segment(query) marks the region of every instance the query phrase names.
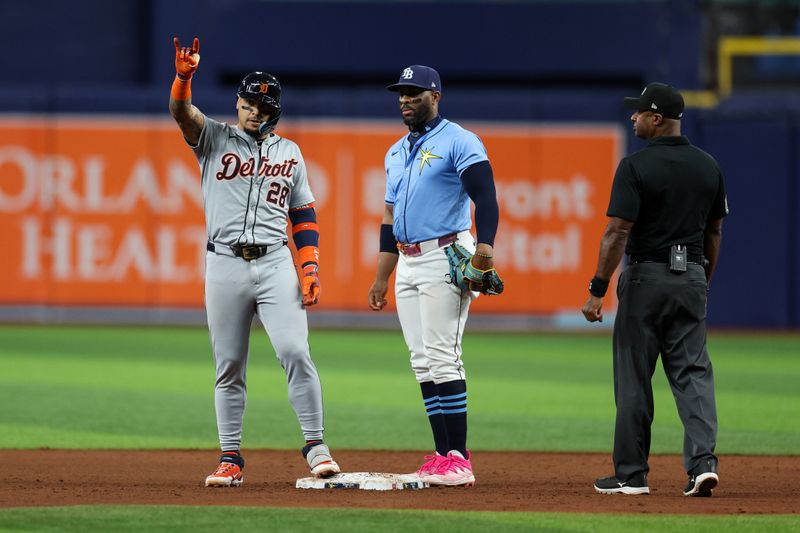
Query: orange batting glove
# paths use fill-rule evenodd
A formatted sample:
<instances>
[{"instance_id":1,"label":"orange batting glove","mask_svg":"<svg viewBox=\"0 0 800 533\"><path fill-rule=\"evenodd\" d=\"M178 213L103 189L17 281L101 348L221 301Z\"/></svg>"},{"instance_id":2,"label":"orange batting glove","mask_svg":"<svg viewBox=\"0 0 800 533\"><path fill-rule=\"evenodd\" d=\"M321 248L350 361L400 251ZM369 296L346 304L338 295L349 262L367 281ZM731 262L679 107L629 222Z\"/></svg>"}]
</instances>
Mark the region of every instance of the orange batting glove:
<instances>
[{"instance_id":1,"label":"orange batting glove","mask_svg":"<svg viewBox=\"0 0 800 533\"><path fill-rule=\"evenodd\" d=\"M195 37L191 48L185 47L181 48L178 38L174 36L174 41L176 52L175 64L178 77L183 80L187 80L191 79L194 73L198 69L200 59L199 50L199 39Z\"/></svg>"},{"instance_id":2,"label":"orange batting glove","mask_svg":"<svg viewBox=\"0 0 800 533\"><path fill-rule=\"evenodd\" d=\"M318 303L319 296L321 291L321 286L318 274L318 266L315 264L310 264L303 268L303 276L301 281L302 293L303 296L302 301L303 305L310 306Z\"/></svg>"}]
</instances>

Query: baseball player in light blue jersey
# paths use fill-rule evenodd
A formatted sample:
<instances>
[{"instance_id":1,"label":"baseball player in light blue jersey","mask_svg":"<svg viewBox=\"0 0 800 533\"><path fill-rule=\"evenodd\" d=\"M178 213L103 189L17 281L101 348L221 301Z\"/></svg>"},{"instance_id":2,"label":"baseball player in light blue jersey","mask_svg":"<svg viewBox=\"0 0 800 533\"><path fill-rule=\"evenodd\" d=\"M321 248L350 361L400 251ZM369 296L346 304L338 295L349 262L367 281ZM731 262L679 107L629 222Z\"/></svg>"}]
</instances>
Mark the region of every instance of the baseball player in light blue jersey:
<instances>
[{"instance_id":1,"label":"baseball player in light blue jersey","mask_svg":"<svg viewBox=\"0 0 800 533\"><path fill-rule=\"evenodd\" d=\"M475 479L467 444L467 397L466 378L461 356L461 342L470 304L479 293L459 287L452 278L446 248L458 244L472 256L472 265L481 272L493 269L493 245L498 222L498 208L491 165L482 142L475 134L439 116L438 106L442 96L441 80L435 69L421 65L413 65L403 70L397 83L387 88L399 94L399 104L403 120L410 130L388 150L384 160L387 182L376 278L368 294L370 308L377 311L385 308L389 276L397 266L395 292L398 314L411 357L411 367L419 383L434 439L435 451L417 471L422 480L434 485L474 485ZM471 232L470 199L476 206L477 246Z\"/></svg>"},{"instance_id":2,"label":"baseball player in light blue jersey","mask_svg":"<svg viewBox=\"0 0 800 533\"><path fill-rule=\"evenodd\" d=\"M297 144L272 132L281 116L281 87L274 75L254 71L243 79L237 92L236 106L238 123L234 126L208 118L191 102L191 79L199 64L199 41L196 37L191 48L181 46L175 37L177 75L172 86L169 109L200 165L208 241L206 259L205 302L216 371L215 401L221 456L218 468L204 480L207 487L234 487L243 484L244 460L240 452L243 416L246 403L246 375L252 319L257 314L268 334L276 354L286 374L290 402L295 410L306 443L301 450L313 475L326 478L341 471L323 438L323 409L320 379L310 354L305 306L317 304L319 296L319 232L303 157ZM303 276L299 281L287 242L287 218L290 222Z\"/></svg>"}]
</instances>

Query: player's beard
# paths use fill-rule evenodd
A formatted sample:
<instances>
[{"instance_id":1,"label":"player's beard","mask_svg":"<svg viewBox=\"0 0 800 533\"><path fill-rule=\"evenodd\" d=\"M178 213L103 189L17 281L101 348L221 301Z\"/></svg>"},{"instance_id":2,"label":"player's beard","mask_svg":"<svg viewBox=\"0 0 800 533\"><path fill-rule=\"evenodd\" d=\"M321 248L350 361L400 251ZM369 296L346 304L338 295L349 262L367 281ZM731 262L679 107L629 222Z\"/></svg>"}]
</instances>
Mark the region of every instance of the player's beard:
<instances>
[{"instance_id":1,"label":"player's beard","mask_svg":"<svg viewBox=\"0 0 800 533\"><path fill-rule=\"evenodd\" d=\"M242 128L244 132L251 136L255 138L259 138L259 133L257 128L250 128L245 126Z\"/></svg>"},{"instance_id":2,"label":"player's beard","mask_svg":"<svg viewBox=\"0 0 800 533\"><path fill-rule=\"evenodd\" d=\"M254 128L250 127L245 124L240 125L241 129L246 133L258 141L260 141L267 137L268 133L260 134L259 129L261 124L259 124L259 127Z\"/></svg>"},{"instance_id":3,"label":"player's beard","mask_svg":"<svg viewBox=\"0 0 800 533\"><path fill-rule=\"evenodd\" d=\"M411 108L414 113L408 117L403 116L403 121L411 131L419 130L426 122L432 111L432 107L421 100L420 101L415 108Z\"/></svg>"}]
</instances>

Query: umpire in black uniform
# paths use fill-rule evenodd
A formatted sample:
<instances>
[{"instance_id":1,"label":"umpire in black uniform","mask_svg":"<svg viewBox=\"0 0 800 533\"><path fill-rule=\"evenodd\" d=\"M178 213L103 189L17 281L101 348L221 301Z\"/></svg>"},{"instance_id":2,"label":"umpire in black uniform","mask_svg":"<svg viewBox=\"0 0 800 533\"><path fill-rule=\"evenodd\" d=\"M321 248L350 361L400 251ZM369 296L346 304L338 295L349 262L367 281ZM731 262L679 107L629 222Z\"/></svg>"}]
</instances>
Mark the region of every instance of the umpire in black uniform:
<instances>
[{"instance_id":1,"label":"umpire in black uniform","mask_svg":"<svg viewBox=\"0 0 800 533\"><path fill-rule=\"evenodd\" d=\"M706 347L706 294L720 251L722 220L728 213L723 177L716 161L679 133L684 104L683 98L673 86L652 82L638 97L626 98L624 103L635 110L631 117L635 135L650 142L645 148L621 160L614 178L608 211L609 223L602 237L597 269L589 287L590 295L582 311L588 322L602 321L602 300L611 277L625 252L630 256L617 285L619 305L614 326L613 341L615 402L617 409L613 455L614 475L596 480L594 489L601 493L648 494L647 474L654 407L651 380L660 353L684 428L683 460L690 481L682 493L687 496L709 496L719 481L715 451L717 424L712 367Z\"/></svg>"}]
</instances>

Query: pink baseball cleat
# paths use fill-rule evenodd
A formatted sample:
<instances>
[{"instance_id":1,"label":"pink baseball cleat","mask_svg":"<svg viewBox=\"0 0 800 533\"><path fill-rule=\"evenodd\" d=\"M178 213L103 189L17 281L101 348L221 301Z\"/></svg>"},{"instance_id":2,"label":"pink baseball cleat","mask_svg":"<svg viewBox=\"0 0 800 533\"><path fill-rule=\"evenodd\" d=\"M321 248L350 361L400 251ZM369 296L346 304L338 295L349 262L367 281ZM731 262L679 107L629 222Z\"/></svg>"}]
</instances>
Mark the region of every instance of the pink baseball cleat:
<instances>
[{"instance_id":1,"label":"pink baseball cleat","mask_svg":"<svg viewBox=\"0 0 800 533\"><path fill-rule=\"evenodd\" d=\"M447 457L437 454L439 453L433 453L435 454L425 456L425 462L415 473L421 478L428 476L437 472L437 471L443 463L447 461Z\"/></svg>"},{"instance_id":2,"label":"pink baseball cleat","mask_svg":"<svg viewBox=\"0 0 800 533\"><path fill-rule=\"evenodd\" d=\"M453 450L448 453L444 461L440 465L437 471L422 479L432 485L457 486L464 486L469 487L475 485L475 479L470 460L471 454L467 450L467 458L464 458L460 452Z\"/></svg>"}]
</instances>

